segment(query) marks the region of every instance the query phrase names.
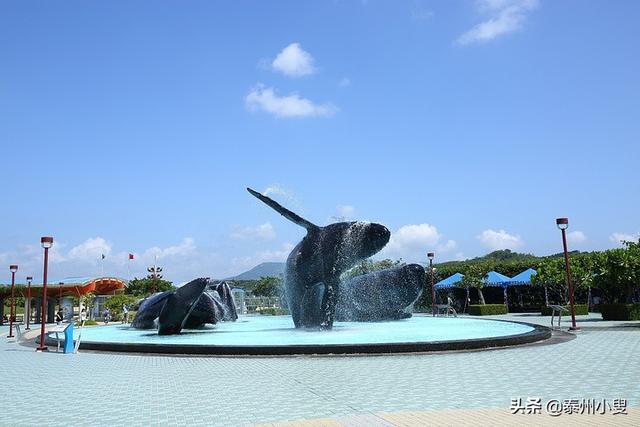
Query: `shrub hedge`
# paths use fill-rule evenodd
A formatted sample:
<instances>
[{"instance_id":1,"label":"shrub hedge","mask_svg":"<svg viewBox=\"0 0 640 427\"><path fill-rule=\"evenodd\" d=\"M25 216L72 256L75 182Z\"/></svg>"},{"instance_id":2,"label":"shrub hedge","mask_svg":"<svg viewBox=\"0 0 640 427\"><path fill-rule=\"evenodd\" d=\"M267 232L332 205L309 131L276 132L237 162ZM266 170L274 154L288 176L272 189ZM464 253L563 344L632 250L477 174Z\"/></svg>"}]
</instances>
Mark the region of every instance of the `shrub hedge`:
<instances>
[{"instance_id":1,"label":"shrub hedge","mask_svg":"<svg viewBox=\"0 0 640 427\"><path fill-rule=\"evenodd\" d=\"M640 303L632 304L625 304L620 303L616 304L602 304L599 306L601 314L602 314L603 320L640 320Z\"/></svg>"},{"instance_id":2,"label":"shrub hedge","mask_svg":"<svg viewBox=\"0 0 640 427\"><path fill-rule=\"evenodd\" d=\"M468 309L469 315L493 315L506 314L508 313L507 306L503 304L486 304L484 305L469 305Z\"/></svg>"},{"instance_id":3,"label":"shrub hedge","mask_svg":"<svg viewBox=\"0 0 640 427\"><path fill-rule=\"evenodd\" d=\"M588 305L584 304L574 304L575 310L575 315L588 315ZM551 316L553 311L551 307L545 306L541 306L541 312L542 316ZM568 305L562 306L567 309L567 312L563 312L562 315L570 315L570 306Z\"/></svg>"},{"instance_id":4,"label":"shrub hedge","mask_svg":"<svg viewBox=\"0 0 640 427\"><path fill-rule=\"evenodd\" d=\"M94 320L88 319L86 320L85 321L84 326L95 326L99 324ZM75 325L77 327L81 326L81 322L76 320Z\"/></svg>"}]
</instances>

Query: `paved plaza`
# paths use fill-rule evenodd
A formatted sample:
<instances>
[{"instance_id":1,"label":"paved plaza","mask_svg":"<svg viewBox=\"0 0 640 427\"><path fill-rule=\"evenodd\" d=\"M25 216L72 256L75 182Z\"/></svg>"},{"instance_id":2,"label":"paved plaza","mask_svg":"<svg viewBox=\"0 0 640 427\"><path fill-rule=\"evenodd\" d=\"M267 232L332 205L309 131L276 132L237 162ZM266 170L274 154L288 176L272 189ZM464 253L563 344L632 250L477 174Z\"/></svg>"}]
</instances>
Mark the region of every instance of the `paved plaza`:
<instances>
[{"instance_id":1,"label":"paved plaza","mask_svg":"<svg viewBox=\"0 0 640 427\"><path fill-rule=\"evenodd\" d=\"M179 425L227 426L260 424L295 425L303 422L307 425L422 425L428 420L438 421L439 425L518 424L543 425L547 424L638 425L640 400L640 328L638 322L601 322L596 314L580 318L583 329L575 339L552 345L533 345L514 348L469 352L414 355L285 357L176 357L88 352L72 355L34 352L34 348L6 340L7 326L0 327L0 361L3 368L1 379L3 409L0 413L0 425ZM510 399L540 397L542 402L572 398L601 400L627 399L629 415L613 414L583 416L563 414L555 419L544 412L540 415L509 415ZM497 318L548 324L549 317L522 315L495 316Z\"/></svg>"}]
</instances>

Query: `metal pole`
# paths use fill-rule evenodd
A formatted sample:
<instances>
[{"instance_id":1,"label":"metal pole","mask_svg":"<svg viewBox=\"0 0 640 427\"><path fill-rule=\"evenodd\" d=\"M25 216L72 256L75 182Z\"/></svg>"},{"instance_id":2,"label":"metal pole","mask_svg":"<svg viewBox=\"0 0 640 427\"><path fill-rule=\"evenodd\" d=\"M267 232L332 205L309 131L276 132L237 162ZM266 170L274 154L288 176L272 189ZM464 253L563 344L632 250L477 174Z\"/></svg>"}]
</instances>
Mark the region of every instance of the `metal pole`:
<instances>
[{"instance_id":1,"label":"metal pole","mask_svg":"<svg viewBox=\"0 0 640 427\"><path fill-rule=\"evenodd\" d=\"M48 264L48 248L44 247L44 260L43 283L42 295L41 314L41 330L39 347L35 351L44 351L48 349L45 345L45 331L46 311L47 307L46 299Z\"/></svg>"},{"instance_id":2,"label":"metal pole","mask_svg":"<svg viewBox=\"0 0 640 427\"><path fill-rule=\"evenodd\" d=\"M562 233L565 263L566 276L566 280L569 288L570 308L572 321L572 325L568 330L581 330L576 324L575 314L574 297L574 292L571 274L570 269L569 258L567 246L566 233L565 229L561 229Z\"/></svg>"},{"instance_id":3,"label":"metal pole","mask_svg":"<svg viewBox=\"0 0 640 427\"><path fill-rule=\"evenodd\" d=\"M29 322L30 324L31 308L31 276L27 279L28 283L27 296L28 305L27 303L27 314L25 331L30 329Z\"/></svg>"},{"instance_id":4,"label":"metal pole","mask_svg":"<svg viewBox=\"0 0 640 427\"><path fill-rule=\"evenodd\" d=\"M15 297L14 293L15 277L15 272L13 268L15 266L11 266L12 281L11 290L11 301L9 330L9 334L6 338L12 338L14 337L13 332L13 321L14 315Z\"/></svg>"},{"instance_id":5,"label":"metal pole","mask_svg":"<svg viewBox=\"0 0 640 427\"><path fill-rule=\"evenodd\" d=\"M430 271L431 278L432 298L432 316L435 317L436 315L436 296L434 284L434 274L433 269L432 258L429 259Z\"/></svg>"}]
</instances>

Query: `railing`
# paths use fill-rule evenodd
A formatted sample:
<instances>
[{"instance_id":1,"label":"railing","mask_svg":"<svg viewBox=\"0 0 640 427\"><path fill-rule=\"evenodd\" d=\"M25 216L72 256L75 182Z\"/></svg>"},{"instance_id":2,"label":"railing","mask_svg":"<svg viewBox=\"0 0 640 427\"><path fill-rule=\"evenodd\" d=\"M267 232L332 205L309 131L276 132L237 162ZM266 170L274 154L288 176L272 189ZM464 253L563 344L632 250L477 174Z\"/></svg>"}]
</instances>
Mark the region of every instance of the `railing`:
<instances>
[{"instance_id":1,"label":"railing","mask_svg":"<svg viewBox=\"0 0 640 427\"><path fill-rule=\"evenodd\" d=\"M267 308L283 308L284 306L280 297L245 297L245 304L247 313L254 313L262 309Z\"/></svg>"}]
</instances>

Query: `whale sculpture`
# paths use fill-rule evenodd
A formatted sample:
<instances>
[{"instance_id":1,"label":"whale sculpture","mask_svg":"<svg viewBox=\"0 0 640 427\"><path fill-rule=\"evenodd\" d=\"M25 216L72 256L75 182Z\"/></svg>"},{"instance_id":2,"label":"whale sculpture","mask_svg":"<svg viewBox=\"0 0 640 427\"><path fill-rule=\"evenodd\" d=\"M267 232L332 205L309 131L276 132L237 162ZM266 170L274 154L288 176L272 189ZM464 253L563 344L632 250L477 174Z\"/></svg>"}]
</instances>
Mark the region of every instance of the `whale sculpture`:
<instances>
[{"instance_id":1,"label":"whale sculpture","mask_svg":"<svg viewBox=\"0 0 640 427\"><path fill-rule=\"evenodd\" d=\"M250 193L288 219L306 229L308 234L293 248L286 261L284 284L287 302L296 328L307 327L312 328L331 329L335 318L336 303L339 297L340 275L362 260L370 257L382 249L390 240L390 232L386 227L380 224L364 222L339 222L322 227L313 224L287 209L268 197L248 188Z\"/></svg>"},{"instance_id":2,"label":"whale sculpture","mask_svg":"<svg viewBox=\"0 0 640 427\"><path fill-rule=\"evenodd\" d=\"M417 264L410 264L402 266L378 271L354 277L341 283L341 289L338 299L335 318L339 321L372 321L393 320L411 317L410 310L422 293L425 281L425 271L423 267Z\"/></svg>"},{"instance_id":3,"label":"whale sculpture","mask_svg":"<svg viewBox=\"0 0 640 427\"><path fill-rule=\"evenodd\" d=\"M205 290L188 317L185 321L184 328L189 329L194 329L202 326L207 323L214 324L220 321L234 321L238 319L235 302L231 293L231 287L224 281L216 285L209 285Z\"/></svg>"},{"instance_id":4,"label":"whale sculpture","mask_svg":"<svg viewBox=\"0 0 640 427\"><path fill-rule=\"evenodd\" d=\"M157 327L159 335L179 334L183 328L194 328L199 327L206 323L216 323L223 320L237 320L237 315L233 298L231 294L229 285L225 282L213 286L207 278L199 278L192 281L175 290L158 293L143 300L132 323L132 327L139 329L151 329Z\"/></svg>"}]
</instances>

